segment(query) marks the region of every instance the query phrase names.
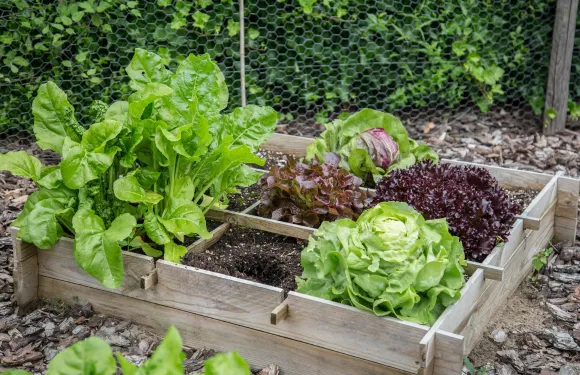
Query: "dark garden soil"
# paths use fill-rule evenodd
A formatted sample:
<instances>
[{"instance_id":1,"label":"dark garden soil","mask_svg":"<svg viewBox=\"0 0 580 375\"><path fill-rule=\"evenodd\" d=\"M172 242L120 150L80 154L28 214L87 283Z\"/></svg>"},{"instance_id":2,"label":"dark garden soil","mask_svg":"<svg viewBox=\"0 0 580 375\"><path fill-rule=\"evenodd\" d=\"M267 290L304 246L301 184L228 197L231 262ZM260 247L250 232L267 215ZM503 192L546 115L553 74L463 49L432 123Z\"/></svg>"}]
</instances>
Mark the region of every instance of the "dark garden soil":
<instances>
[{"instance_id":1,"label":"dark garden soil","mask_svg":"<svg viewBox=\"0 0 580 375\"><path fill-rule=\"evenodd\" d=\"M518 204L520 208L520 213L524 211L537 195L540 192L535 190L511 189L504 189L504 191L507 195L510 201L514 202Z\"/></svg>"},{"instance_id":2,"label":"dark garden soil","mask_svg":"<svg viewBox=\"0 0 580 375\"><path fill-rule=\"evenodd\" d=\"M227 231L215 245L201 253L189 253L184 259L184 264L202 269L282 288L287 292L296 289L295 277L301 275L302 271L300 264L300 254L306 242L257 230L240 227L234 227Z\"/></svg>"},{"instance_id":3,"label":"dark garden soil","mask_svg":"<svg viewBox=\"0 0 580 375\"><path fill-rule=\"evenodd\" d=\"M259 185L255 184L248 187L240 188L240 193L232 194L228 195L229 202L227 210L233 211L240 212L244 210L249 207L260 199L260 189Z\"/></svg>"}]
</instances>

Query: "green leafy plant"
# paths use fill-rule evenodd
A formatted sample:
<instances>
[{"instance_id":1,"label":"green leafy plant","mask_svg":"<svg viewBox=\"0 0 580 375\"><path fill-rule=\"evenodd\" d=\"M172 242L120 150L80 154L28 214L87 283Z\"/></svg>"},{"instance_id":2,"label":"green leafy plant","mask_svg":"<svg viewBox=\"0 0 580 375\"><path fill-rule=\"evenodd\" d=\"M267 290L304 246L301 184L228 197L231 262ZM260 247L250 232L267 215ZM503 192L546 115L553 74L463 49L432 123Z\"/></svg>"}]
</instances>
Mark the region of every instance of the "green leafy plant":
<instances>
[{"instance_id":1,"label":"green leafy plant","mask_svg":"<svg viewBox=\"0 0 580 375\"><path fill-rule=\"evenodd\" d=\"M97 337L90 337L70 346L55 356L48 365L47 375L66 375L70 374L111 375L118 373L117 365L110 346L102 339ZM118 352L116 355L122 375L185 375L183 364L186 355L182 350L182 343L181 338L176 328L171 326L165 337L149 359L140 366L131 363ZM204 362L204 375L251 375L250 369L246 361L235 352L224 354L218 354ZM32 375L31 373L21 370L9 370L3 375Z\"/></svg>"},{"instance_id":2,"label":"green leafy plant","mask_svg":"<svg viewBox=\"0 0 580 375\"><path fill-rule=\"evenodd\" d=\"M370 109L364 109L350 116L345 120L338 119L331 123L326 125L326 129L307 149L306 159L310 160L316 157L324 161L324 154L330 152L338 154L342 160L340 165L362 179L368 182L376 182L387 173L395 169L406 168L421 160L428 159L438 162L438 155L425 144L420 144L408 137L408 133L399 119L392 115Z\"/></svg>"},{"instance_id":3,"label":"green leafy plant","mask_svg":"<svg viewBox=\"0 0 580 375\"><path fill-rule=\"evenodd\" d=\"M476 370L472 363L466 355L464 358L464 365L468 372L468 375L484 375L486 374L488 370L487 366L483 366Z\"/></svg>"},{"instance_id":4,"label":"green leafy plant","mask_svg":"<svg viewBox=\"0 0 580 375\"><path fill-rule=\"evenodd\" d=\"M316 228L324 221L332 221L343 218L356 219L362 212L367 195L366 191L360 188L362 180L344 169L339 168L340 158L335 154L324 154L325 162L321 163L316 157L307 164L290 157L284 166L272 166L268 172L260 177L261 196L258 214L276 220L284 221Z\"/></svg>"},{"instance_id":5,"label":"green leafy plant","mask_svg":"<svg viewBox=\"0 0 580 375\"><path fill-rule=\"evenodd\" d=\"M532 260L532 265L535 271L538 272L547 264L548 258L553 251L552 247L547 249L542 249L533 255Z\"/></svg>"},{"instance_id":6,"label":"green leafy plant","mask_svg":"<svg viewBox=\"0 0 580 375\"><path fill-rule=\"evenodd\" d=\"M34 129L38 145L43 149L49 149L63 155L59 166L42 166L39 160L21 151L8 153L0 157L0 169L32 179L40 189L31 195L14 225L20 228L18 237L43 249L50 248L65 234L74 236L74 256L78 265L108 288L119 288L123 279L121 244L126 245L128 250L139 248L149 255L160 256L162 248L164 259L178 263L187 249L173 241L195 234L207 239L211 235L206 228L204 213L214 205L227 200L226 195L240 186L247 186L256 182L260 175L243 163L263 165L264 161L255 155L259 145L273 133L277 117L274 109L250 105L227 114L221 114L228 102L228 93L223 74L207 55L190 55L182 61L174 74L167 69L160 56L137 48L134 58L126 69L134 92L127 101L115 102L109 107L98 103L94 107L95 121L86 129L77 122L72 105L67 100L66 94L51 82L42 85L33 103Z\"/></svg>"},{"instance_id":7,"label":"green leafy plant","mask_svg":"<svg viewBox=\"0 0 580 375\"><path fill-rule=\"evenodd\" d=\"M463 269L465 263L463 249L460 240L450 234L445 219L427 220L405 203L397 202L385 202L363 212L356 222L346 218L333 222L324 222L309 240L308 246L302 251L301 262L304 269L302 277L297 280L299 292L330 300L349 304L380 316L391 316L422 324L433 324L445 308L460 299L460 291L464 284Z\"/></svg>"}]
</instances>

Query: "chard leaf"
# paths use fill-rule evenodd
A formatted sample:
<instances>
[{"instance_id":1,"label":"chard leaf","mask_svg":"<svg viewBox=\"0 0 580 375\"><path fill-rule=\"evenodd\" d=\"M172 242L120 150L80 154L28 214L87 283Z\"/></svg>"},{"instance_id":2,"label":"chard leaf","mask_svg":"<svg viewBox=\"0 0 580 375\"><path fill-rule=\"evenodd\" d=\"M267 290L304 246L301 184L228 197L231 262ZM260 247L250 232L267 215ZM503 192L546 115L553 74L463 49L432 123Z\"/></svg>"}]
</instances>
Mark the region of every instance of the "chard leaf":
<instances>
[{"instance_id":1,"label":"chard leaf","mask_svg":"<svg viewBox=\"0 0 580 375\"><path fill-rule=\"evenodd\" d=\"M47 375L71 375L75 374L84 375L111 375L116 373L116 364L110 346L103 340L96 337L90 337L82 341L76 343L67 348L55 356L48 366Z\"/></svg>"},{"instance_id":2,"label":"chard leaf","mask_svg":"<svg viewBox=\"0 0 580 375\"><path fill-rule=\"evenodd\" d=\"M106 120L94 124L83 134L81 144L86 151L95 152L104 152L107 142L117 137L121 131L123 127L120 122L112 120Z\"/></svg>"},{"instance_id":3,"label":"chard leaf","mask_svg":"<svg viewBox=\"0 0 580 375\"><path fill-rule=\"evenodd\" d=\"M264 107L253 105L249 105L242 108L236 108L233 112L221 117L219 123L222 127L218 134L227 134L233 137L233 145L246 145L254 152L258 151L260 145L266 141L274 132L278 116L276 111L270 107Z\"/></svg>"},{"instance_id":4,"label":"chard leaf","mask_svg":"<svg viewBox=\"0 0 580 375\"><path fill-rule=\"evenodd\" d=\"M84 209L77 212L73 219L73 226L76 232L73 252L77 264L89 274L101 282L102 285L108 288L119 288L123 280L123 264L121 248L117 242L129 236L136 223L135 217L127 213L121 215L114 220L109 229L106 229L102 219L95 214L93 210Z\"/></svg>"},{"instance_id":5,"label":"chard leaf","mask_svg":"<svg viewBox=\"0 0 580 375\"><path fill-rule=\"evenodd\" d=\"M174 93L171 99L177 113L181 118L179 123L195 123L194 118L201 116L204 117L211 123L227 105L228 99L228 91L224 76L215 62L213 62L207 54L197 56L190 54L187 58L182 61L176 71L171 83Z\"/></svg>"},{"instance_id":6,"label":"chard leaf","mask_svg":"<svg viewBox=\"0 0 580 375\"><path fill-rule=\"evenodd\" d=\"M139 367L136 365L130 362L126 359L123 356L120 352L117 352L116 355L118 361L123 375L138 375Z\"/></svg>"},{"instance_id":7,"label":"chard leaf","mask_svg":"<svg viewBox=\"0 0 580 375\"><path fill-rule=\"evenodd\" d=\"M148 256L150 256L156 258L163 256L163 252L152 247L152 246L145 242L143 240L140 236L138 236L134 238L132 242L134 242L138 243L143 252Z\"/></svg>"},{"instance_id":8,"label":"chard leaf","mask_svg":"<svg viewBox=\"0 0 580 375\"><path fill-rule=\"evenodd\" d=\"M131 175L131 176L122 177L116 180L113 184L114 195L121 200L133 203L138 203L155 204L161 201L164 197L151 191L146 191L139 183L137 178Z\"/></svg>"},{"instance_id":9,"label":"chard leaf","mask_svg":"<svg viewBox=\"0 0 580 375\"><path fill-rule=\"evenodd\" d=\"M132 89L137 90L143 89L148 83L167 83L171 77L171 73L166 68L162 61L161 57L154 53L138 48L136 48L134 56L128 67L125 69L130 78L131 78L130 85Z\"/></svg>"},{"instance_id":10,"label":"chard leaf","mask_svg":"<svg viewBox=\"0 0 580 375\"><path fill-rule=\"evenodd\" d=\"M129 103L126 101L117 101L112 104L107 110L104 116L104 120L111 120L116 121L124 125L128 124L130 123L129 108Z\"/></svg>"},{"instance_id":11,"label":"chard leaf","mask_svg":"<svg viewBox=\"0 0 580 375\"><path fill-rule=\"evenodd\" d=\"M31 243L42 249L47 249L52 247L64 233L63 229L58 220L58 215L66 212L74 201L74 193L67 189L56 189L54 190L42 188L30 195L21 213L13 223L13 225L20 228L18 235L23 241Z\"/></svg>"},{"instance_id":12,"label":"chard leaf","mask_svg":"<svg viewBox=\"0 0 580 375\"><path fill-rule=\"evenodd\" d=\"M8 371L1 373L4 375L33 375L33 374L27 371L23 370L8 370Z\"/></svg>"},{"instance_id":13,"label":"chard leaf","mask_svg":"<svg viewBox=\"0 0 580 375\"><path fill-rule=\"evenodd\" d=\"M64 184L69 188L74 189L78 189L82 187L88 182L95 179L101 174L107 170L113 162L115 155L119 149L116 147L112 147L106 152L93 152L89 151L81 144L74 141L67 137L64 142L62 150L63 154L63 159L61 163L61 172Z\"/></svg>"},{"instance_id":14,"label":"chard leaf","mask_svg":"<svg viewBox=\"0 0 580 375\"><path fill-rule=\"evenodd\" d=\"M144 218L144 227L149 238L157 244L164 245L170 242L171 238L166 230L163 226L158 220L158 218L155 214L151 208L145 213Z\"/></svg>"},{"instance_id":15,"label":"chard leaf","mask_svg":"<svg viewBox=\"0 0 580 375\"><path fill-rule=\"evenodd\" d=\"M212 141L212 137L208 121L203 117L199 117L197 122L191 127L187 133L182 136L183 140L172 147L179 154L185 157L192 162L198 161L202 156L206 154Z\"/></svg>"},{"instance_id":16,"label":"chard leaf","mask_svg":"<svg viewBox=\"0 0 580 375\"><path fill-rule=\"evenodd\" d=\"M158 219L168 231L176 236L181 241L183 241L185 235L197 234L202 238L211 238L212 234L207 231L204 214L200 208L197 205L190 201L186 202L180 201L179 203L175 203L164 213L163 217Z\"/></svg>"},{"instance_id":17,"label":"chard leaf","mask_svg":"<svg viewBox=\"0 0 580 375\"><path fill-rule=\"evenodd\" d=\"M37 184L42 187L50 189L54 189L59 187L63 184L60 166L45 166L47 167L42 167L39 178Z\"/></svg>"},{"instance_id":18,"label":"chard leaf","mask_svg":"<svg viewBox=\"0 0 580 375\"><path fill-rule=\"evenodd\" d=\"M148 106L156 100L165 96L171 95L173 91L169 86L161 83L147 83L143 88L129 96L129 107L130 115L136 118L141 118L147 106Z\"/></svg>"},{"instance_id":19,"label":"chard leaf","mask_svg":"<svg viewBox=\"0 0 580 375\"><path fill-rule=\"evenodd\" d=\"M35 157L30 155L24 151L17 151L15 152L9 152L5 154L0 154L0 170L6 170L10 172L14 175L29 178L36 182L37 182L40 177L42 167L42 163Z\"/></svg>"},{"instance_id":20,"label":"chard leaf","mask_svg":"<svg viewBox=\"0 0 580 375\"><path fill-rule=\"evenodd\" d=\"M137 180L139 184L145 189L150 189L156 182L159 179L160 173L153 168L154 167L146 167L138 168L132 171L127 174L129 176L134 176Z\"/></svg>"},{"instance_id":21,"label":"chard leaf","mask_svg":"<svg viewBox=\"0 0 580 375\"><path fill-rule=\"evenodd\" d=\"M53 82L49 82L40 86L37 95L32 104L32 110L34 117L34 132L36 137L36 141L40 148L45 149L50 149L61 154L64 138L68 137L75 141L80 141L79 133L73 127L79 126L74 117L74 109L67 99L67 95Z\"/></svg>"},{"instance_id":22,"label":"chard leaf","mask_svg":"<svg viewBox=\"0 0 580 375\"><path fill-rule=\"evenodd\" d=\"M168 243L164 245L164 260L176 263L181 263L181 258L187 254L187 250L184 246L175 244L172 240Z\"/></svg>"},{"instance_id":23,"label":"chard leaf","mask_svg":"<svg viewBox=\"0 0 580 375\"><path fill-rule=\"evenodd\" d=\"M121 165L126 168L131 168L137 159L136 150L139 145L143 139L143 128L137 127L132 130L129 136L119 139L118 143L121 148L122 154L120 161Z\"/></svg>"}]
</instances>

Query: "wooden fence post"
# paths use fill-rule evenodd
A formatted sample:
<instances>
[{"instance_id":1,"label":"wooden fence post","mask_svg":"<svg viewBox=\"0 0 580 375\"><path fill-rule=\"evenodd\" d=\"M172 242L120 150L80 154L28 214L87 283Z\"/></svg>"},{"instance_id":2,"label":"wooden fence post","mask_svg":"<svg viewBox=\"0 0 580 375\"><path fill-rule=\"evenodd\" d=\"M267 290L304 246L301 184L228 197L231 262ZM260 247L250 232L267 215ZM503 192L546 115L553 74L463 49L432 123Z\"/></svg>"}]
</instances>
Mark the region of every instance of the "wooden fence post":
<instances>
[{"instance_id":1,"label":"wooden fence post","mask_svg":"<svg viewBox=\"0 0 580 375\"><path fill-rule=\"evenodd\" d=\"M247 103L246 100L245 73L245 28L244 19L245 15L244 8L244 0L239 0L239 9L240 39L240 85L241 103L242 107L245 107Z\"/></svg>"},{"instance_id":2,"label":"wooden fence post","mask_svg":"<svg viewBox=\"0 0 580 375\"><path fill-rule=\"evenodd\" d=\"M572 56L574 45L574 38L578 5L578 0L558 0L555 20L553 32L552 47L544 111L544 134L553 134L565 128L567 115L567 107Z\"/></svg>"}]
</instances>

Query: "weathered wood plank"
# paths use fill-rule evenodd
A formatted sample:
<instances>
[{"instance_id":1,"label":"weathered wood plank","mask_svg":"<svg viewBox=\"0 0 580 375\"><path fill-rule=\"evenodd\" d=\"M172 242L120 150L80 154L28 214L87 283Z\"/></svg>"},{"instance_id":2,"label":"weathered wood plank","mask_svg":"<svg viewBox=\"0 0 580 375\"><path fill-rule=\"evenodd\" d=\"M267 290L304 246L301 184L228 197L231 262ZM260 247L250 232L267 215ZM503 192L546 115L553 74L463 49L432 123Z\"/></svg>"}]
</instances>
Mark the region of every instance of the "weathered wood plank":
<instances>
[{"instance_id":1,"label":"weathered wood plank","mask_svg":"<svg viewBox=\"0 0 580 375\"><path fill-rule=\"evenodd\" d=\"M489 321L502 306L507 298L515 291L523 279L528 275L532 268L531 261L533 254L548 244L554 233L554 221L545 223L545 227L538 231L526 231L526 237L514 252L505 265L505 271L506 279L501 283L490 283L485 289L478 299L473 305L465 320L457 327L456 331L465 337L465 346L466 354L470 352L481 337L486 328ZM551 209L555 210L555 206Z\"/></svg>"},{"instance_id":2,"label":"weathered wood plank","mask_svg":"<svg viewBox=\"0 0 580 375\"><path fill-rule=\"evenodd\" d=\"M559 177L557 184L557 198L558 204L555 215L555 228L554 241L574 241L576 237L577 225L578 203L580 192L580 179L565 177Z\"/></svg>"},{"instance_id":3,"label":"weathered wood plank","mask_svg":"<svg viewBox=\"0 0 580 375\"><path fill-rule=\"evenodd\" d=\"M421 353L420 342L422 338L428 331L428 327L395 319L390 317L378 318L372 314L353 307L294 292L289 292L287 300L289 310L287 318L275 326L285 337L307 342L341 352L391 366L406 371L417 372L421 366Z\"/></svg>"},{"instance_id":4,"label":"weathered wood plank","mask_svg":"<svg viewBox=\"0 0 580 375\"><path fill-rule=\"evenodd\" d=\"M158 284L147 297L149 301L186 311L227 321L233 323L265 330L271 329L270 318L271 311L285 299L283 289L249 281L162 260L158 260L156 264L158 277Z\"/></svg>"},{"instance_id":5,"label":"weathered wood plank","mask_svg":"<svg viewBox=\"0 0 580 375\"><path fill-rule=\"evenodd\" d=\"M128 297L106 291L57 280L42 276L40 280L40 296L48 298L61 298L68 303L74 303L74 299L78 297L81 301L90 301L95 311L128 320L149 328L158 335L163 335L171 324L178 328L185 345L198 348L205 347L224 352L237 351L255 368L262 368L272 363L278 364L286 375L403 375L409 373L326 349L229 323Z\"/></svg>"},{"instance_id":6,"label":"weathered wood plank","mask_svg":"<svg viewBox=\"0 0 580 375\"><path fill-rule=\"evenodd\" d=\"M462 373L463 365L464 339L462 336L438 330L435 335L435 347L434 368L433 375L457 375Z\"/></svg>"},{"instance_id":7,"label":"weathered wood plank","mask_svg":"<svg viewBox=\"0 0 580 375\"><path fill-rule=\"evenodd\" d=\"M158 270L154 269L153 270L144 276L141 277L141 289L147 290L153 287L158 283L158 278L157 271Z\"/></svg>"},{"instance_id":8,"label":"weathered wood plank","mask_svg":"<svg viewBox=\"0 0 580 375\"><path fill-rule=\"evenodd\" d=\"M17 238L18 228L10 227L9 229L11 236L13 247L14 262L23 261L32 256L36 256L37 252L37 248L34 244L27 243Z\"/></svg>"},{"instance_id":9,"label":"weathered wood plank","mask_svg":"<svg viewBox=\"0 0 580 375\"><path fill-rule=\"evenodd\" d=\"M226 222L235 225L261 230L268 232L301 239L307 239L313 233L314 229L299 225L279 221L244 213L240 213L226 210L216 210L210 209L206 214L206 218Z\"/></svg>"},{"instance_id":10,"label":"weathered wood plank","mask_svg":"<svg viewBox=\"0 0 580 375\"><path fill-rule=\"evenodd\" d=\"M193 243L187 247L188 253L199 253L203 252L212 246L219 241L222 236L230 229L231 225L228 223L224 223L211 231L212 237L208 239L201 238L197 240Z\"/></svg>"},{"instance_id":11,"label":"weathered wood plank","mask_svg":"<svg viewBox=\"0 0 580 375\"><path fill-rule=\"evenodd\" d=\"M52 249L38 251L39 271L40 275L71 282L100 289L107 289L114 293L122 294L135 297L144 297L146 292L141 287L141 278L151 272L155 267L153 258L144 255L123 251L124 280L119 289L110 290L102 286L100 282L88 274L77 265L72 252L73 246L73 240L66 238L61 238Z\"/></svg>"},{"instance_id":12,"label":"weathered wood plank","mask_svg":"<svg viewBox=\"0 0 580 375\"><path fill-rule=\"evenodd\" d=\"M553 134L565 128L566 123L570 76L575 34L577 9L578 9L578 0L558 0L557 4L555 20L552 37L552 46L548 79L546 91L544 114L544 134ZM552 119L546 114L549 109L556 111L556 117Z\"/></svg>"},{"instance_id":13,"label":"weathered wood plank","mask_svg":"<svg viewBox=\"0 0 580 375\"><path fill-rule=\"evenodd\" d=\"M24 260L15 262L13 271L14 287L14 293L16 302L18 306L18 315L24 315L34 308L38 299L38 283L39 273L38 258L36 254L28 257Z\"/></svg>"}]
</instances>

